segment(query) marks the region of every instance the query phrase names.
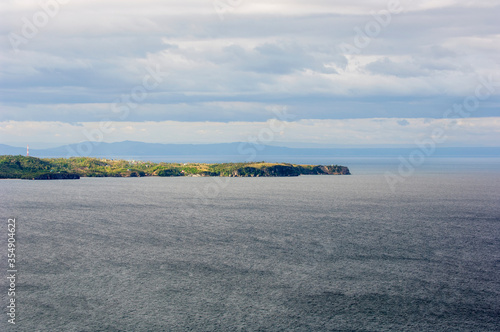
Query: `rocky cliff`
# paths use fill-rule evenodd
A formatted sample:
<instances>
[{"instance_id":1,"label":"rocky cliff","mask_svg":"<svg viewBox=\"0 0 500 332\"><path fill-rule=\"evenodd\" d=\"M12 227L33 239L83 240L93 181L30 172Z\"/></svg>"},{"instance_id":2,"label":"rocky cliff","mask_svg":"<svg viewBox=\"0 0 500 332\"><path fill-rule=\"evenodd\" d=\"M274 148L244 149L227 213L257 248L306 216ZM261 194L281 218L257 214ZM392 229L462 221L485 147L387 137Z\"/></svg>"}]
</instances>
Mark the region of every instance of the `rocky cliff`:
<instances>
[{"instance_id":1,"label":"rocky cliff","mask_svg":"<svg viewBox=\"0 0 500 332\"><path fill-rule=\"evenodd\" d=\"M244 167L234 170L230 176L233 177L286 177L304 175L350 175L350 172L348 168L344 166L309 166L293 165L275 165L258 168L254 167Z\"/></svg>"},{"instance_id":2,"label":"rocky cliff","mask_svg":"<svg viewBox=\"0 0 500 332\"><path fill-rule=\"evenodd\" d=\"M78 174L62 173L45 173L47 174L42 174L37 176L32 179L35 180L57 180L76 179L80 179L80 177Z\"/></svg>"}]
</instances>

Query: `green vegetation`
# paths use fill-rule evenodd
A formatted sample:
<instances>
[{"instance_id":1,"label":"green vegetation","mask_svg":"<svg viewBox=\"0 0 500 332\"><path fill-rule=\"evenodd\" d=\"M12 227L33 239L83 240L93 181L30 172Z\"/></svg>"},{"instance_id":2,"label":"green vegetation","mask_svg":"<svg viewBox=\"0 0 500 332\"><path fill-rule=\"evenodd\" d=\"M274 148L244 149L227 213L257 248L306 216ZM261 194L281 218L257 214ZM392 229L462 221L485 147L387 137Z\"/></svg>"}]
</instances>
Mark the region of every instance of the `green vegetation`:
<instances>
[{"instance_id":1,"label":"green vegetation","mask_svg":"<svg viewBox=\"0 0 500 332\"><path fill-rule=\"evenodd\" d=\"M36 158L19 156L0 156L0 178L36 179L46 179L57 178L61 179L68 178L78 178L78 174L74 173L69 173L67 168L63 167L58 167L50 162L51 161Z\"/></svg>"},{"instance_id":2,"label":"green vegetation","mask_svg":"<svg viewBox=\"0 0 500 332\"><path fill-rule=\"evenodd\" d=\"M149 162L102 159L84 157L41 159L33 157L15 156L0 156L0 178L38 179L90 177L132 177L155 176L224 176L247 177L274 176L295 176L309 174L350 174L348 168L343 166L334 166L296 165L284 163L268 163L264 162L250 163L230 163L214 164L192 163L187 164L173 163L153 163Z\"/></svg>"},{"instance_id":3,"label":"green vegetation","mask_svg":"<svg viewBox=\"0 0 500 332\"><path fill-rule=\"evenodd\" d=\"M0 178L33 178L39 175L49 172L52 168L49 162L35 158L24 157L18 156L0 156Z\"/></svg>"}]
</instances>

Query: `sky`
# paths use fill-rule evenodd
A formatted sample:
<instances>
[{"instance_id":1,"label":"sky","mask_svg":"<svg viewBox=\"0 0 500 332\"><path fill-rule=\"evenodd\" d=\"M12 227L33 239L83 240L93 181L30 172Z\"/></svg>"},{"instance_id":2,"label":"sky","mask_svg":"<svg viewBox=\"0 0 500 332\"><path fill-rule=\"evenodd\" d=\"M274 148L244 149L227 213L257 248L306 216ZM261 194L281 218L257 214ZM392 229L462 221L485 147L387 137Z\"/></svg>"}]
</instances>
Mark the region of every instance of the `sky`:
<instances>
[{"instance_id":1,"label":"sky","mask_svg":"<svg viewBox=\"0 0 500 332\"><path fill-rule=\"evenodd\" d=\"M16 146L50 147L90 140L112 142L128 140L159 143L214 143L255 141L271 145L336 147L367 146L413 146L422 140L434 139L442 146L500 146L500 2L496 0L387 1L277 0L272 1L248 0L50 0L32 1L4 0L0 4L0 143Z\"/></svg>"}]
</instances>

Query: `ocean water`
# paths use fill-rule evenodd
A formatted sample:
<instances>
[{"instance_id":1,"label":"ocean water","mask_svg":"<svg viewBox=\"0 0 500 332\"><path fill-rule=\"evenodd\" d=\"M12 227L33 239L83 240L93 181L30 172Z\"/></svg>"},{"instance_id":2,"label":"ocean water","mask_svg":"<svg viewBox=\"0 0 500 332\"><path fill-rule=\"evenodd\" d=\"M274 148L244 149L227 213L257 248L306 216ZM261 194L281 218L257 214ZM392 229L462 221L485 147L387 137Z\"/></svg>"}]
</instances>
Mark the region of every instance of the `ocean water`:
<instances>
[{"instance_id":1,"label":"ocean water","mask_svg":"<svg viewBox=\"0 0 500 332\"><path fill-rule=\"evenodd\" d=\"M351 160L352 176L305 176L290 178L85 178L79 180L47 181L0 180L2 228L6 234L7 218L17 217L18 271L16 289L17 317L15 326L8 324L6 315L7 285L5 276L1 282L2 312L0 330L11 331L500 331L500 164L497 159L479 160L451 159L431 162L421 167L390 190L384 175L385 171L397 171L397 161ZM2 277L6 275L7 238L5 234L0 241Z\"/></svg>"}]
</instances>

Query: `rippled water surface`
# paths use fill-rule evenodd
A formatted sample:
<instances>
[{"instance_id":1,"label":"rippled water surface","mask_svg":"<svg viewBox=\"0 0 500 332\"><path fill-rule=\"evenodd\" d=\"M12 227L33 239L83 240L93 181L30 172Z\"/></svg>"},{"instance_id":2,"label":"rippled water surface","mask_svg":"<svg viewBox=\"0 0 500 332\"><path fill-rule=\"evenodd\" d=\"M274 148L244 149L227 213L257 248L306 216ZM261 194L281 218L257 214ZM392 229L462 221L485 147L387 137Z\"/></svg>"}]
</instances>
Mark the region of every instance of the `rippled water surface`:
<instances>
[{"instance_id":1,"label":"rippled water surface","mask_svg":"<svg viewBox=\"0 0 500 332\"><path fill-rule=\"evenodd\" d=\"M395 194L390 191L383 173L360 163L352 176L304 176L293 178L110 178L57 181L0 180L3 226L8 217L17 217L18 258L17 303L18 316L15 328L8 326L5 313L0 324L13 331L396 331L498 331L500 324L500 173L493 164L486 170L480 167L447 169L431 168L425 172L417 172L397 185ZM1 270L6 271L6 243L3 235ZM1 291L5 304L7 285L3 277Z\"/></svg>"}]
</instances>

